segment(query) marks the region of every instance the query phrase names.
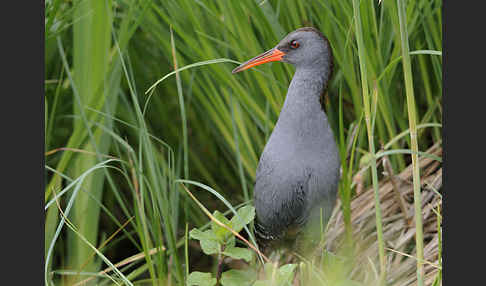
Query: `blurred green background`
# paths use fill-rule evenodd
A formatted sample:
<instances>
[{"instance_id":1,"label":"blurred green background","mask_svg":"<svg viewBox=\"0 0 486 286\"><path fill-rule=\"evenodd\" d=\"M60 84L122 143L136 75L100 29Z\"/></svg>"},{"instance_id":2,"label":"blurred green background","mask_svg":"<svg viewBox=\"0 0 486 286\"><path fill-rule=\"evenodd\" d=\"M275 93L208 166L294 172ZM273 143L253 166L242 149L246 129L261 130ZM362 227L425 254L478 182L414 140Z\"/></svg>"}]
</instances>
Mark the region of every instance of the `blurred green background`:
<instances>
[{"instance_id":1,"label":"blurred green background","mask_svg":"<svg viewBox=\"0 0 486 286\"><path fill-rule=\"evenodd\" d=\"M214 266L215 260L192 251L187 259L184 250L186 228L200 227L209 221L202 211L185 193L176 179L185 179L207 185L234 206L251 202L254 178L259 156L279 114L294 68L288 64L273 63L236 75L230 73L237 64L273 47L287 33L304 26L315 26L329 38L334 57L334 72L324 103L341 152L344 176L339 189L344 211L355 193L352 177L368 160L368 142L363 118L363 99L352 1L326 0L303 1L283 0L247 0L237 1L169 0L163 1L129 0L45 0L45 85L46 217L45 230L46 280L58 285L71 285L104 268L137 253L148 253L160 245L166 249L119 269L130 281L159 281L161 285L183 283L187 267ZM373 97L374 136L376 149L410 150L410 136L400 136L409 126L401 54L399 21L396 1L361 0L359 7L365 51L367 82ZM417 117L419 150L423 151L441 140L442 62L442 0L418 1L405 1ZM227 206L210 193L188 183L188 187L209 210L227 211ZM410 162L410 156L403 151L390 156L393 170L400 173ZM151 94L145 91L158 80L175 69L195 63L202 64L182 71L160 82ZM372 183L368 173L364 184ZM216 63L206 62L215 59L226 59ZM99 249L98 255L87 242ZM107 283L111 279L97 278ZM73 231L66 226L72 222Z\"/></svg>"}]
</instances>

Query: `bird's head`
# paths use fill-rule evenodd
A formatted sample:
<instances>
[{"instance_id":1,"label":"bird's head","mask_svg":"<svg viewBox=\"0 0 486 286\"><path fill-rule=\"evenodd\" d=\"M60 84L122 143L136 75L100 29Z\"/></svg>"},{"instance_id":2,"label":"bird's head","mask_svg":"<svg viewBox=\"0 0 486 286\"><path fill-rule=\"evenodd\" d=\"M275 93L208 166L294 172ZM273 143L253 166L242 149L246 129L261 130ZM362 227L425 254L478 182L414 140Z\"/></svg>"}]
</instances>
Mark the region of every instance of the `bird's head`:
<instances>
[{"instance_id":1,"label":"bird's head","mask_svg":"<svg viewBox=\"0 0 486 286\"><path fill-rule=\"evenodd\" d=\"M274 61L280 61L292 64L298 69L301 68L315 68L324 67L329 69L332 64L332 58L331 51L328 40L326 38L319 30L311 27L305 27L296 30L290 33L285 37L273 48L247 61L236 68L232 72L233 74L261 64Z\"/></svg>"}]
</instances>

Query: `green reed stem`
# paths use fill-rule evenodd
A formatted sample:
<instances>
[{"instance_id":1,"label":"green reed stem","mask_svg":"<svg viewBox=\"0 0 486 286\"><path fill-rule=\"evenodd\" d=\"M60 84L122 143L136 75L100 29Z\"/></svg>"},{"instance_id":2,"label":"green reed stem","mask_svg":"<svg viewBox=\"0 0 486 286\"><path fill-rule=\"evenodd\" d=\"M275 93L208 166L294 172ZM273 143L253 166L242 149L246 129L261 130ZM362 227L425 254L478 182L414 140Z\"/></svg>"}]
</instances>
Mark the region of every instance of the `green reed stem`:
<instances>
[{"instance_id":1,"label":"green reed stem","mask_svg":"<svg viewBox=\"0 0 486 286\"><path fill-rule=\"evenodd\" d=\"M413 88L413 84L407 28L406 23L406 8L403 1L397 0L398 11L400 30L403 69L406 91L407 104L412 154L411 153L412 163L413 184L414 196L415 219L416 231L416 241L417 263L417 285L421 286L423 285L424 271L423 263L424 259L423 248L423 237L422 214L421 203L420 180L420 175L418 161L418 152L417 131L416 122L415 101Z\"/></svg>"},{"instance_id":2,"label":"green reed stem","mask_svg":"<svg viewBox=\"0 0 486 286\"><path fill-rule=\"evenodd\" d=\"M386 274L385 255L381 211L378 189L378 180L373 131L371 120L371 114L369 93L365 55L365 48L363 38L362 27L359 6L359 0L353 0L353 7L355 22L356 35L358 50L363 98L365 116L368 138L369 151L372 156L371 160L372 182L374 191L376 223L378 244L380 267L380 284L384 285Z\"/></svg>"},{"instance_id":3,"label":"green reed stem","mask_svg":"<svg viewBox=\"0 0 486 286\"><path fill-rule=\"evenodd\" d=\"M184 98L182 92L181 80L180 77L179 72L176 72L176 79L177 89L179 100L180 109L182 121L183 145L184 178L189 180L188 150L188 144L187 125L187 121L185 107ZM174 40L172 28L170 30L171 40L171 44L173 60L174 70L177 71L178 67Z\"/></svg>"}]
</instances>

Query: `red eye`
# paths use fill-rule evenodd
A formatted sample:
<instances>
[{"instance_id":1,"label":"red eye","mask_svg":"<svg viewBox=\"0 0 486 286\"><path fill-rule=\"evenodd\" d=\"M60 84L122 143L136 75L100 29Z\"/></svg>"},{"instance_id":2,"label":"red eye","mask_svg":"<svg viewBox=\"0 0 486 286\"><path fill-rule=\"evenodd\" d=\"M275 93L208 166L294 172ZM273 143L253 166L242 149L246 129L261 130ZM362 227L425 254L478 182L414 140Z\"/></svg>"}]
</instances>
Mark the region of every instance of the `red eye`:
<instances>
[{"instance_id":1,"label":"red eye","mask_svg":"<svg viewBox=\"0 0 486 286\"><path fill-rule=\"evenodd\" d=\"M298 48L299 46L299 42L298 42L295 40L294 40L290 42L290 47L294 49Z\"/></svg>"}]
</instances>

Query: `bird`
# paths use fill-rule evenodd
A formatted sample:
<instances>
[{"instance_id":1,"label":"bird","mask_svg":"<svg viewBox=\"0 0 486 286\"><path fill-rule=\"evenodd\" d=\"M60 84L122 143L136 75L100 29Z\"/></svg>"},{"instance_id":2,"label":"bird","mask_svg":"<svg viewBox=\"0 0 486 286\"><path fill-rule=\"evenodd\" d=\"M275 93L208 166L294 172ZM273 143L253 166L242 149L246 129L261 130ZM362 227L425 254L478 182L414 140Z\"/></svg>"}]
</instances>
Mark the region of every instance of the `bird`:
<instances>
[{"instance_id":1,"label":"bird","mask_svg":"<svg viewBox=\"0 0 486 286\"><path fill-rule=\"evenodd\" d=\"M289 33L273 48L243 63L231 72L235 74L261 64L278 61L293 65L295 70L277 121L259 159L255 179L253 194L256 215L254 230L257 240L266 247L273 242L285 239L295 240L297 235L303 232L316 244L322 226L326 226L336 202L340 171L340 157L334 135L320 100L326 90L333 71L333 57L328 39L315 27L303 27Z\"/></svg>"}]
</instances>

